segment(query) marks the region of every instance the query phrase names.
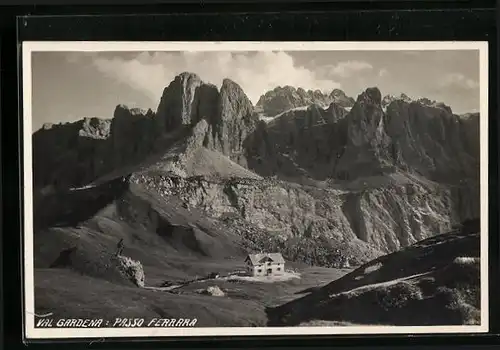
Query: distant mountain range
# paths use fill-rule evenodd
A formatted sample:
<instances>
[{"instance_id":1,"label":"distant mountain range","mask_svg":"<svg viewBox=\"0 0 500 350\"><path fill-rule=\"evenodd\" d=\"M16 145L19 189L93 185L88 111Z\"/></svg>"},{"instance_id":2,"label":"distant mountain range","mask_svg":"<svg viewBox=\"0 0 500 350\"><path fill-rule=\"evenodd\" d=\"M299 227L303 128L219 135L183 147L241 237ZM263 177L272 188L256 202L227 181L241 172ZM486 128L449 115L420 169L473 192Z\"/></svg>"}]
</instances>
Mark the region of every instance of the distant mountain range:
<instances>
[{"instance_id":1,"label":"distant mountain range","mask_svg":"<svg viewBox=\"0 0 500 350\"><path fill-rule=\"evenodd\" d=\"M314 91L310 90L306 91L301 88L297 89L288 85L283 87L277 87L261 96L256 105L257 109L262 109L265 115L270 116L274 116L285 111L298 107L308 106L314 104L324 107L326 107L332 103L334 103L341 107L350 108L354 105L355 101L352 97L348 97L341 89L335 89L329 94L325 94L319 90Z\"/></svg>"},{"instance_id":2,"label":"distant mountain range","mask_svg":"<svg viewBox=\"0 0 500 350\"><path fill-rule=\"evenodd\" d=\"M455 223L479 215L479 114L455 115L448 106L428 99L413 101L406 95L383 97L378 88L368 88L354 100L337 89L328 94L289 87L277 88L264 94L255 108L239 85L226 78L220 88L203 82L197 75L185 72L179 75L165 88L156 112L117 106L113 119L86 118L78 122L45 126L33 134L34 170L35 188L41 193L105 182L121 176L137 174L144 178L152 174L183 178L170 190L194 205L206 207L216 218L228 211L237 213L250 224L277 233L270 233L282 238L308 235L340 238L351 245L354 238L368 244L366 248L384 252L395 250L448 228ZM198 186L212 186L212 194L199 197L189 192ZM261 113L275 116L270 122L261 120ZM208 184L197 186L194 177L201 178ZM238 187L229 192L228 185Z\"/></svg>"}]
</instances>

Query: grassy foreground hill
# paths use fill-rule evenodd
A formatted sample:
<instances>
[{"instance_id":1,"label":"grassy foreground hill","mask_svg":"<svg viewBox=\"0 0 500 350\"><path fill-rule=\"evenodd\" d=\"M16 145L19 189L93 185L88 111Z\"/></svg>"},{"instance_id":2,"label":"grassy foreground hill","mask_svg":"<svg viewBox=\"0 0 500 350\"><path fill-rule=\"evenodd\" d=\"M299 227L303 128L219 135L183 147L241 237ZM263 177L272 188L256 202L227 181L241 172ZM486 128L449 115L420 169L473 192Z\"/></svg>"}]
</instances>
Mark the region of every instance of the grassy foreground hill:
<instances>
[{"instance_id":1,"label":"grassy foreground hill","mask_svg":"<svg viewBox=\"0 0 500 350\"><path fill-rule=\"evenodd\" d=\"M461 229L424 240L402 250L376 259L325 286L304 291L308 295L268 311L270 325L297 325L307 323L326 324L339 321L357 324L418 326L425 325L447 325L480 324L480 254L479 221L474 220L466 223Z\"/></svg>"}]
</instances>

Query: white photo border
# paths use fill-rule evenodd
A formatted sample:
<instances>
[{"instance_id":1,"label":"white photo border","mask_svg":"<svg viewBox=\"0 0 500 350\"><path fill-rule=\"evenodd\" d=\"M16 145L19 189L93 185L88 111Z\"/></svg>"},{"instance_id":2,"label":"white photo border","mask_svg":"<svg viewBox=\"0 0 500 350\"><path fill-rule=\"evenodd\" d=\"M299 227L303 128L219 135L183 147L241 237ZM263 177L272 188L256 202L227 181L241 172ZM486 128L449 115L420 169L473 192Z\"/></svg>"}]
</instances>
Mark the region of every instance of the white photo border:
<instances>
[{"instance_id":1,"label":"white photo border","mask_svg":"<svg viewBox=\"0 0 500 350\"><path fill-rule=\"evenodd\" d=\"M24 294L23 313L25 338L29 340L65 338L114 338L157 337L252 336L361 335L478 333L488 333L489 327L488 235L488 41L435 41L367 42L159 42L60 41L24 41L22 45L22 95L23 185L22 190L23 200L23 265ZM431 51L434 50L479 50L480 94L480 215L481 233L480 237L481 325L445 326L352 326L324 327L242 327L184 328L35 328L34 284L33 222L32 125L32 77L31 60L33 52L117 52L150 51L318 51Z\"/></svg>"}]
</instances>

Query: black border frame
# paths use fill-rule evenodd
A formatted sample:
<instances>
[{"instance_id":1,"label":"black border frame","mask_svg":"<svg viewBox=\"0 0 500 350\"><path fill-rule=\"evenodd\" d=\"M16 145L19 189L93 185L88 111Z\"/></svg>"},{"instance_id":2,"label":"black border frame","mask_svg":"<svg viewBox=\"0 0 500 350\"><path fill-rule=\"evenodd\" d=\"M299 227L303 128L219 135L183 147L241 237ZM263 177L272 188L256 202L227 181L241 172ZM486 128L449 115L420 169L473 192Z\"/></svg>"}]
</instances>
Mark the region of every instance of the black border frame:
<instances>
[{"instance_id":1,"label":"black border frame","mask_svg":"<svg viewBox=\"0 0 500 350\"><path fill-rule=\"evenodd\" d=\"M444 345L474 344L494 339L493 334L499 333L498 302L494 299L498 292L498 237L491 234L498 231L497 189L498 175L497 158L497 138L499 126L496 121L497 109L497 64L498 58L495 25L495 15L491 9L463 10L383 10L376 12L364 10L350 12L311 12L304 17L303 11L263 13L241 11L236 13L229 7L208 13L202 10L197 16L190 13L168 15L169 21L158 20L158 16L152 21L144 20L144 16L117 16L99 17L89 16L73 18L63 17L18 17L17 35L27 36L28 40L111 40L115 41L156 40L241 40L305 41L310 40L379 40L489 40L489 87L490 117L489 130L490 148L489 155L490 207L490 235L489 239L490 273L490 335L417 335L410 338L403 335L348 336L266 337L245 337L214 339L197 337L186 340L187 346L227 347L243 341L255 346L277 346L293 339L296 346L327 344L333 339L338 346L359 343L382 345L393 341L402 345L440 343ZM191 21L193 27L180 35L176 32L176 38L165 36L164 28L175 28L175 23L184 23ZM18 197L9 191L8 196L17 197L22 202L21 186L14 186L13 173L3 174L4 185L10 178L12 186L3 187L10 190L17 187ZM22 151L22 121L19 117L17 140L19 157ZM139 338L120 338L119 342L123 345L141 342ZM171 345L178 344L177 338L161 338L160 342L167 342ZM335 26L345 29L333 34L331 21L336 15ZM59 8L57 12L80 13L77 8L65 9ZM4 101L13 97L13 93L2 90ZM19 170L16 175L22 175L22 161L17 164ZM17 94L21 98L22 87L19 80ZM6 141L4 131L2 139L6 143L13 138L12 132ZM293 30L296 23L301 25L298 32ZM160 13L164 11L149 9L150 13ZM95 339L91 341L100 347L100 340ZM42 8L40 14L50 12L46 8ZM18 111L22 112L22 104L18 104ZM94 9L90 11L98 14L101 10ZM12 158L8 157L9 165L13 165ZM105 342L115 343L116 339L110 339ZM132 31L123 30L125 24ZM55 342L46 339L45 344ZM227 27L234 29L228 34ZM10 204L8 209L12 213L13 208ZM4 234L4 243L9 243ZM7 108L4 103L2 113ZM1 147L5 155L6 147ZM310 35L311 28L316 31ZM416 23L422 25L418 29ZM22 215L22 207L18 213ZM30 340L30 346L35 344ZM19 51L17 57L19 63Z\"/></svg>"}]
</instances>

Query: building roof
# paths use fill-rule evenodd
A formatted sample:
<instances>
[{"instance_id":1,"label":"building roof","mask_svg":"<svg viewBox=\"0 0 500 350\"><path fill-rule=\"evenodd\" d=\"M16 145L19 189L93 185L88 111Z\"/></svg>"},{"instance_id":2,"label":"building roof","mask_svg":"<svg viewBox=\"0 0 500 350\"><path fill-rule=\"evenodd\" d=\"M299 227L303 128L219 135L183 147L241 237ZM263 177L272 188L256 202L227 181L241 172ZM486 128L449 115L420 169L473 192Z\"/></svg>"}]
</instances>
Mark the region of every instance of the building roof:
<instances>
[{"instance_id":1,"label":"building roof","mask_svg":"<svg viewBox=\"0 0 500 350\"><path fill-rule=\"evenodd\" d=\"M270 261L276 263L285 263L285 261L281 253L262 253L258 254L249 254L245 260L245 261L249 260L253 264L251 265L256 265L260 263L265 263L263 262Z\"/></svg>"}]
</instances>

